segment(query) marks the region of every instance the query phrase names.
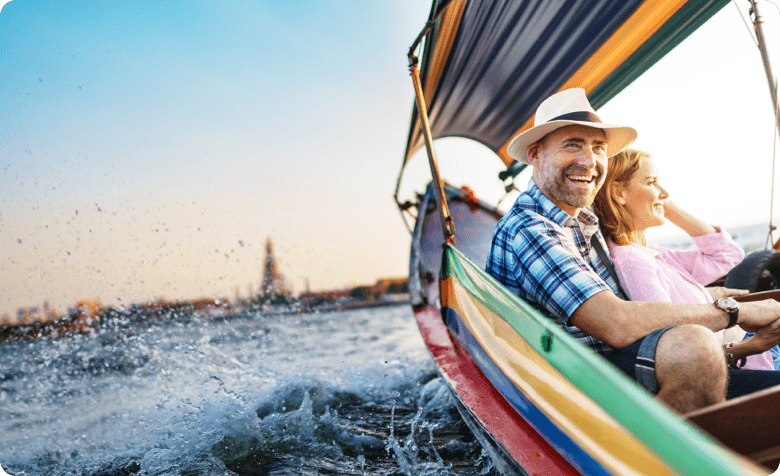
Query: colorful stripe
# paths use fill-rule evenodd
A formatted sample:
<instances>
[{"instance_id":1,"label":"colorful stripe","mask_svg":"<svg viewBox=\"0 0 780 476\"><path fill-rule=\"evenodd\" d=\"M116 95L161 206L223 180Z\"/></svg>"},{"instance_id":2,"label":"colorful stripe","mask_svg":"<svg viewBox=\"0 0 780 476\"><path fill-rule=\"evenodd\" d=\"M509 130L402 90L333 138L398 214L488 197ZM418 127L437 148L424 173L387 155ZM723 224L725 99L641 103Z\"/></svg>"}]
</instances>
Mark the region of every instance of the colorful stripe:
<instances>
[{"instance_id":1,"label":"colorful stripe","mask_svg":"<svg viewBox=\"0 0 780 476\"><path fill-rule=\"evenodd\" d=\"M574 341L562 330L505 290L451 246L447 246L442 271L442 303L454 332L462 341L483 371L525 418L585 474L663 474L765 474L761 469L719 445L669 411L607 362Z\"/></svg>"},{"instance_id":2,"label":"colorful stripe","mask_svg":"<svg viewBox=\"0 0 780 476\"><path fill-rule=\"evenodd\" d=\"M588 94L621 65L663 25L688 0L676 0L661 2L654 0L646 0L615 32L579 69L560 86L559 91L573 87L582 87ZM513 161L506 152L511 137L497 153L507 164ZM512 137L532 127L534 122L532 116L514 133Z\"/></svg>"},{"instance_id":3,"label":"colorful stripe","mask_svg":"<svg viewBox=\"0 0 780 476\"><path fill-rule=\"evenodd\" d=\"M597 109L604 104L646 71L661 58L662 58L727 4L730 0L698 0L687 2L676 11L675 15L670 18L646 41L629 57L607 77L604 79L589 92L588 97L593 107Z\"/></svg>"},{"instance_id":4,"label":"colorful stripe","mask_svg":"<svg viewBox=\"0 0 780 476\"><path fill-rule=\"evenodd\" d=\"M513 383L501 370L492 359L453 308L444 308L443 313L446 325L457 334L459 340L468 349L471 356L490 381L513 406L548 442L583 474L592 475L610 475L606 468L575 442L552 420L542 411L526 395L519 391Z\"/></svg>"},{"instance_id":5,"label":"colorful stripe","mask_svg":"<svg viewBox=\"0 0 780 476\"><path fill-rule=\"evenodd\" d=\"M415 309L415 314L422 336L438 367L440 375L450 391L462 417L485 450L490 454L496 469L502 474L525 475L581 476L580 472L573 467L532 427L518 413L477 367L474 361L456 339L452 339L438 308L430 306Z\"/></svg>"},{"instance_id":6,"label":"colorful stripe","mask_svg":"<svg viewBox=\"0 0 780 476\"><path fill-rule=\"evenodd\" d=\"M426 46L426 55L430 55L430 59L425 61L426 67L421 73L424 84L423 95L426 104L430 104L439 83L440 78L446 66L454 40L458 31L466 0L452 0L447 6L435 29L437 34L428 36L435 44ZM421 143L421 129L420 118L415 107L407 148L406 156L409 157Z\"/></svg>"},{"instance_id":7,"label":"colorful stripe","mask_svg":"<svg viewBox=\"0 0 780 476\"><path fill-rule=\"evenodd\" d=\"M452 279L443 285L449 292L442 295L442 303L448 307L449 325L455 319L459 320L458 335L476 362L491 381L529 422L578 469L585 475L628 474L669 475L677 474L623 428L555 369L505 322L474 300Z\"/></svg>"},{"instance_id":8,"label":"colorful stripe","mask_svg":"<svg viewBox=\"0 0 780 476\"><path fill-rule=\"evenodd\" d=\"M437 28L440 33L435 38L435 46L429 66L426 71L424 94L425 101L429 101L432 98L450 53L458 29L465 5L466 0L453 0L447 5L447 9L443 15Z\"/></svg>"},{"instance_id":9,"label":"colorful stripe","mask_svg":"<svg viewBox=\"0 0 780 476\"><path fill-rule=\"evenodd\" d=\"M728 0L582 0L575 2L563 0L518 1L512 0L451 0L428 45L420 66L433 139L453 136L473 139L494 150L507 165L512 163L505 150L512 137L531 126L535 109L547 97L564 88L584 87L593 106L597 109L642 74L726 4ZM423 144L418 118L413 111L404 162Z\"/></svg>"}]
</instances>

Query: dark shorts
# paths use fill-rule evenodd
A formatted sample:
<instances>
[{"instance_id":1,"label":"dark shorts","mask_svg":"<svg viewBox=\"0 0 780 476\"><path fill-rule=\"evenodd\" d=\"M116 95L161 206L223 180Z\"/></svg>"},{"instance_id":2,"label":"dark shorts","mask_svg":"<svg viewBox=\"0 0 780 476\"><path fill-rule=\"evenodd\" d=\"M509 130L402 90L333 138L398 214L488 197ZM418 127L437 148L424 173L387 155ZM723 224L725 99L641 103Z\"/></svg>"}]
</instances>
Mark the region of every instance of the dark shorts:
<instances>
[{"instance_id":1,"label":"dark shorts","mask_svg":"<svg viewBox=\"0 0 780 476\"><path fill-rule=\"evenodd\" d=\"M606 358L638 383L655 395L658 391L658 385L655 374L655 352L658 341L664 332L672 328L667 326L667 328L659 329L638 340L632 344L621 349L615 349L610 353L605 355Z\"/></svg>"},{"instance_id":2,"label":"dark shorts","mask_svg":"<svg viewBox=\"0 0 780 476\"><path fill-rule=\"evenodd\" d=\"M658 341L665 331L669 330L671 326L666 328L657 330L628 346L621 349L615 349L609 354L604 354L606 358L631 378L655 395L658 391L658 385L655 374L655 352ZM732 398L744 395L780 384L780 371L763 370L729 369L729 381L727 398Z\"/></svg>"}]
</instances>

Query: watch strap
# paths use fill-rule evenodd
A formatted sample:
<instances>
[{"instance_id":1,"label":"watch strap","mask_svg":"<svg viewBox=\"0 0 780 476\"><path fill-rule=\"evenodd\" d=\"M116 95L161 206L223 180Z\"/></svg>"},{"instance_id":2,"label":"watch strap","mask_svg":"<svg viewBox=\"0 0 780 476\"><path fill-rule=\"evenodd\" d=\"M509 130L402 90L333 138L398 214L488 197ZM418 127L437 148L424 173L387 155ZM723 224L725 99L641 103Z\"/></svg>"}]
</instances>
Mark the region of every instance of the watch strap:
<instances>
[{"instance_id":1,"label":"watch strap","mask_svg":"<svg viewBox=\"0 0 780 476\"><path fill-rule=\"evenodd\" d=\"M727 328L731 328L735 326L738 320L738 316L739 308L735 309L728 310L729 318L729 322Z\"/></svg>"},{"instance_id":2,"label":"watch strap","mask_svg":"<svg viewBox=\"0 0 780 476\"><path fill-rule=\"evenodd\" d=\"M735 301L733 305L721 304L724 299L718 299L714 301L714 305L719 309L728 313L729 317L729 321L726 328L730 328L735 326L738 322L738 318L739 306ZM731 298L728 299L731 300Z\"/></svg>"}]
</instances>

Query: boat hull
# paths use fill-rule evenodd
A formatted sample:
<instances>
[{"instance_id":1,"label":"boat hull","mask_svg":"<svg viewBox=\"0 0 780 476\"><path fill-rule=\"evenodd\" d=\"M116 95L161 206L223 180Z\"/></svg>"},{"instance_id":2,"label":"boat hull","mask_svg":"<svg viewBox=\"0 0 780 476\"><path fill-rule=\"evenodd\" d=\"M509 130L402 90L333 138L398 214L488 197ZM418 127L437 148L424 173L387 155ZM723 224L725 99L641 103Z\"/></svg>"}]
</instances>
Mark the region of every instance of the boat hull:
<instances>
[{"instance_id":1,"label":"boat hull","mask_svg":"<svg viewBox=\"0 0 780 476\"><path fill-rule=\"evenodd\" d=\"M414 234L410 264L410 285L413 307L421 334L467 425L492 458L497 469L506 474L613 475L728 474L763 475L769 473L723 447L659 403L608 362L574 340L567 333L496 282L475 262L483 262L498 212L482 204L464 200L458 189L447 190L448 197L462 224L456 230L457 248L449 244L433 246L438 220L435 210L422 201Z\"/></svg>"},{"instance_id":2,"label":"boat hull","mask_svg":"<svg viewBox=\"0 0 780 476\"><path fill-rule=\"evenodd\" d=\"M517 412L481 371L465 349L450 334L438 309L433 306L426 306L414 310L422 336L437 365L440 374L450 391L461 415L474 435L489 454L496 468L504 474L534 475L538 474L577 475L582 474L576 470L529 424Z\"/></svg>"}]
</instances>

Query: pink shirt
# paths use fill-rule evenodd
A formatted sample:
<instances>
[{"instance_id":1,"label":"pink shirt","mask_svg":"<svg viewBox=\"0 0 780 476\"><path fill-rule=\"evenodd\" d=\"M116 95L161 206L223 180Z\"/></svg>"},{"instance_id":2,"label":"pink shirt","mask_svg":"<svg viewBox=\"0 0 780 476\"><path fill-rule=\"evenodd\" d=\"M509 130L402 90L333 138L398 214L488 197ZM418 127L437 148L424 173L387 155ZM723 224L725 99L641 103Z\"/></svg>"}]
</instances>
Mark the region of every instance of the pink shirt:
<instances>
[{"instance_id":1,"label":"pink shirt","mask_svg":"<svg viewBox=\"0 0 780 476\"><path fill-rule=\"evenodd\" d=\"M632 301L670 302L689 304L709 304L713 301L709 293L701 283L708 284L725 275L744 258L744 251L733 241L728 233L719 230L718 233L692 237L695 246L687 250L669 250L653 244L646 246L635 244L618 246L611 242L608 243L611 257L622 287ZM774 370L770 352L747 357L746 369Z\"/></svg>"}]
</instances>

